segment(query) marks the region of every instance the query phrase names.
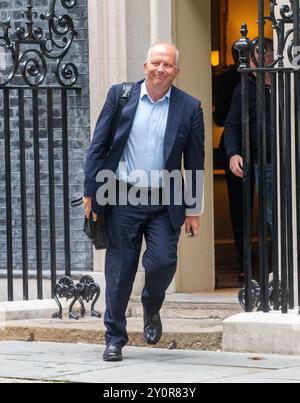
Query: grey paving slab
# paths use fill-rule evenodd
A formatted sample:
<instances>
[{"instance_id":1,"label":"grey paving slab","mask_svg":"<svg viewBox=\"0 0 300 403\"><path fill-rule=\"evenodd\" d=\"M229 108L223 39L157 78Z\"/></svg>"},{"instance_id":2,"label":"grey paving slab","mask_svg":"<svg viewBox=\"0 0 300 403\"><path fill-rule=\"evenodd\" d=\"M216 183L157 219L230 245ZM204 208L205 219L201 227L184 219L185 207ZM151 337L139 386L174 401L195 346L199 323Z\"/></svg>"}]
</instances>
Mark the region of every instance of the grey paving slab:
<instances>
[{"instance_id":1,"label":"grey paving slab","mask_svg":"<svg viewBox=\"0 0 300 403\"><path fill-rule=\"evenodd\" d=\"M79 363L82 365L105 365L102 360L104 346L77 344L37 343L7 342L2 342L0 345L0 359L21 359L25 361L29 361L33 360L38 362L47 360L49 362ZM151 348L147 349L131 347L124 349L124 355L126 359L121 365L132 365L139 364L143 362L153 361L158 362L168 360L178 359L184 356L183 351Z\"/></svg>"},{"instance_id":2,"label":"grey paving slab","mask_svg":"<svg viewBox=\"0 0 300 403\"><path fill-rule=\"evenodd\" d=\"M124 367L121 366L103 370L65 376L63 380L71 382L100 383L108 383L115 382L124 384L127 383L168 383L172 384L177 383L196 383L205 382L217 378L234 376L251 373L255 371L257 374L258 370L242 368L227 367L205 366L201 366L184 364L179 366L177 363L163 362L164 363L142 364L131 365L130 370L124 371Z\"/></svg>"},{"instance_id":3,"label":"grey paving slab","mask_svg":"<svg viewBox=\"0 0 300 403\"><path fill-rule=\"evenodd\" d=\"M67 353L76 354L77 349L73 346L80 346L80 353L92 352L96 349L99 349L99 346L83 344L69 344L47 343L41 342L37 343L8 341L4 341L0 343L0 354L10 354L15 355L32 353L37 354L45 354L57 352L62 353Z\"/></svg>"},{"instance_id":4,"label":"grey paving slab","mask_svg":"<svg viewBox=\"0 0 300 403\"><path fill-rule=\"evenodd\" d=\"M210 352L127 347L124 351L124 361L120 363L106 363L102 361L103 346L78 344L34 343L12 342L0 342L0 383L7 381L11 383L30 380L45 381L79 382L98 383L217 383L300 383L300 357L292 357L245 354L219 353Z\"/></svg>"},{"instance_id":5,"label":"grey paving slab","mask_svg":"<svg viewBox=\"0 0 300 403\"><path fill-rule=\"evenodd\" d=\"M43 362L37 361L23 361L15 359L13 360L5 360L5 362L0 362L0 377L5 378L14 378L35 379L39 380L50 379L54 377L58 378L62 378L66 375L73 374L82 373L88 370L97 369L98 367L91 365L87 369L87 367L78 363L52 363L48 361Z\"/></svg>"},{"instance_id":6,"label":"grey paving slab","mask_svg":"<svg viewBox=\"0 0 300 403\"><path fill-rule=\"evenodd\" d=\"M98 347L92 348L89 350L82 348L82 345L72 345L72 351L64 350L60 350L47 349L46 347L44 351L40 351L40 349L35 350L35 346L37 346L37 343L31 344L31 348L29 350L24 344L24 349L19 349L16 353L10 352L5 353L1 352L0 355L0 362L4 360L21 360L25 362L27 361L44 362L46 361L53 364L62 362L66 364L74 364L79 363L82 365L86 365L88 366L93 365L97 366L102 357L102 350Z\"/></svg>"},{"instance_id":7,"label":"grey paving slab","mask_svg":"<svg viewBox=\"0 0 300 403\"><path fill-rule=\"evenodd\" d=\"M273 372L270 375L269 373L268 379L274 380L276 381L280 380L284 381L296 381L300 383L300 367L295 367L297 368L290 368Z\"/></svg>"},{"instance_id":8,"label":"grey paving slab","mask_svg":"<svg viewBox=\"0 0 300 403\"><path fill-rule=\"evenodd\" d=\"M178 364L190 363L200 365L214 365L219 366L255 368L262 369L283 369L289 367L298 367L300 362L300 357L295 357L291 356L289 357L274 355L246 354L234 353L210 352L202 352L198 355L194 354L193 351L186 351L185 357L179 356L175 358Z\"/></svg>"},{"instance_id":9,"label":"grey paving slab","mask_svg":"<svg viewBox=\"0 0 300 403\"><path fill-rule=\"evenodd\" d=\"M300 367L293 368L289 368L284 370L268 371L251 375L245 375L234 377L228 378L224 378L215 380L215 383L300 383Z\"/></svg>"}]
</instances>

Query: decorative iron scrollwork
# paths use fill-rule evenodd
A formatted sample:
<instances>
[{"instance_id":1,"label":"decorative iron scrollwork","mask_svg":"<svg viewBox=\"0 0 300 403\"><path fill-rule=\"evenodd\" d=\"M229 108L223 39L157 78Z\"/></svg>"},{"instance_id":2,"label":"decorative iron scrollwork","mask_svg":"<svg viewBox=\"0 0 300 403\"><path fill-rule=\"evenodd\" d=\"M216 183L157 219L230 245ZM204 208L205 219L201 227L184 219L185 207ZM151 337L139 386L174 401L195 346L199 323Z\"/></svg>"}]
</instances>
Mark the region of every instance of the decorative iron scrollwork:
<instances>
[{"instance_id":1,"label":"decorative iron scrollwork","mask_svg":"<svg viewBox=\"0 0 300 403\"><path fill-rule=\"evenodd\" d=\"M17 28L15 32L12 32L12 28L11 19L4 22L0 22L0 26L2 30L2 36L0 33L0 49L6 53L5 58L10 54L12 59L11 70L8 72L1 68L2 83L0 80L0 86L6 86L20 73L27 85L31 87L37 87L43 84L46 77L48 68L47 61L52 61L56 63L55 76L59 85L63 87L71 87L76 84L79 75L77 67L72 63L62 63L70 49L74 39L77 35L72 18L68 15L57 16L56 11L56 4L57 0L51 0L47 14L41 14L40 19L48 22L48 31L47 36L41 27L34 27L34 20L38 17L37 13L33 11L32 0L28 0L27 11L23 12L23 17L26 18L26 28L23 26ZM76 0L61 0L62 6L66 9L72 9L76 4Z\"/></svg>"},{"instance_id":2,"label":"decorative iron scrollwork","mask_svg":"<svg viewBox=\"0 0 300 403\"><path fill-rule=\"evenodd\" d=\"M250 286L251 294L251 300L252 304L251 308L253 312L256 308L257 311L262 311L262 297L261 288L259 284L255 280L251 280ZM268 293L269 309L274 308L274 304L275 298L274 299L275 289L275 284L273 280L270 280L268 287ZM246 309L246 287L240 290L238 297L240 304L245 311ZM281 283L279 283L278 290L278 296L277 300L279 303L279 308L281 308L282 294L282 288Z\"/></svg>"},{"instance_id":3,"label":"decorative iron scrollwork","mask_svg":"<svg viewBox=\"0 0 300 403\"><path fill-rule=\"evenodd\" d=\"M91 307L91 317L101 318L102 315L97 311L95 310L95 306L100 296L100 287L94 280L91 276L85 275L80 279L79 283L75 284L73 280L69 277L64 277L59 280L55 288L54 299L59 307L59 311L51 316L54 319L62 319L63 315L62 306L59 299L66 298L68 302L68 300L72 299L72 302L69 308L69 319L73 319L77 320L85 317L86 311L84 304L84 301L88 303L92 302ZM79 302L81 308L80 315L76 314L73 309L77 301Z\"/></svg>"},{"instance_id":4,"label":"decorative iron scrollwork","mask_svg":"<svg viewBox=\"0 0 300 403\"><path fill-rule=\"evenodd\" d=\"M100 289L99 285L95 283L94 279L90 276L86 275L81 278L81 279L79 283L77 284L77 288L79 292L78 295L78 300L82 308L82 317L86 316L85 315L85 310L84 306L83 301L89 302L93 301L91 307L91 317L101 318L101 314L95 310L95 305L98 300L100 296Z\"/></svg>"},{"instance_id":5,"label":"decorative iron scrollwork","mask_svg":"<svg viewBox=\"0 0 300 403\"><path fill-rule=\"evenodd\" d=\"M53 314L52 317L54 319L62 319L63 317L63 311L62 306L59 300L65 298L67 301L71 299L78 299L78 289L75 285L73 280L69 277L66 276L59 280L55 288L54 296L54 300L55 300L59 307L59 311ZM78 315L72 313L70 307L69 314L69 318L72 319L79 319Z\"/></svg>"},{"instance_id":6,"label":"decorative iron scrollwork","mask_svg":"<svg viewBox=\"0 0 300 403\"><path fill-rule=\"evenodd\" d=\"M270 0L270 10L269 15L264 16L264 20L271 23L276 37L277 47L277 54L275 54L274 60L270 65L264 66L270 68L275 67L284 68L284 62L285 54L287 54L289 62L296 68L300 68L299 49L295 49L294 27L290 27L295 25L295 16L296 8L294 0L287 1L287 4L279 6L277 0ZM245 56L245 40L249 41L247 37L248 32L246 24L243 24L241 32L242 34L242 40L237 44L236 48L244 52L244 57L250 58L250 53L252 56L252 60L258 65L257 58L254 53L254 49L257 49L258 45L258 39L253 41L251 49L247 47L248 54ZM244 61L240 68L247 68Z\"/></svg>"}]
</instances>

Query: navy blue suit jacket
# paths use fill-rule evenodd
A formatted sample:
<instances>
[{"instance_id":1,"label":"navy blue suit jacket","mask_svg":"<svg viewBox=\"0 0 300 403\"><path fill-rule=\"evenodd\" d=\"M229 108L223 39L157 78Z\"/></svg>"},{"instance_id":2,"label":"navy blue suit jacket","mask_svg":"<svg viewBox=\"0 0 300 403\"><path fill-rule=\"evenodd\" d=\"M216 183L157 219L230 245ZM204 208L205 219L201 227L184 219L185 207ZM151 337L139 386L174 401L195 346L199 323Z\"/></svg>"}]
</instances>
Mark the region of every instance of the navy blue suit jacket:
<instances>
[{"instance_id":1,"label":"navy blue suit jacket","mask_svg":"<svg viewBox=\"0 0 300 403\"><path fill-rule=\"evenodd\" d=\"M96 126L93 139L88 152L85 169L85 177L84 196L93 198L92 208L94 212L103 213L104 209L97 204L95 197L99 184L96 183L96 176L100 170L110 170L116 172L124 149L127 143L139 102L142 80L134 85L132 96L123 111L113 144L111 145L114 118L122 88L122 84L113 86L110 90ZM204 121L200 101L173 86L171 92L169 113L166 131L164 152L165 170L171 172L175 170L181 170L182 162L182 156L184 156L184 168L193 172L192 189L193 195L196 195L196 170L204 171L205 156L204 151ZM185 220L186 205L176 206L172 202L168 209L173 227L177 229L181 227Z\"/></svg>"}]
</instances>

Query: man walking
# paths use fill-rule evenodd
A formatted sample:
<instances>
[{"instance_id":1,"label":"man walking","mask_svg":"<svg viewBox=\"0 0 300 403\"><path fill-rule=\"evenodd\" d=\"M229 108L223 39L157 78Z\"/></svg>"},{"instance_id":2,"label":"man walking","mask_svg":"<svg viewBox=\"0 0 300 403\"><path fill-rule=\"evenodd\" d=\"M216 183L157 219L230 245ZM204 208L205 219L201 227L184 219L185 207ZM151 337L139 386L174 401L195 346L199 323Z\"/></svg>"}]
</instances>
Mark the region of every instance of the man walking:
<instances>
[{"instance_id":1,"label":"man walking","mask_svg":"<svg viewBox=\"0 0 300 403\"><path fill-rule=\"evenodd\" d=\"M93 140L88 153L86 164L85 193L84 204L86 216L103 212L103 206L99 206L96 201L96 177L99 171L112 170L119 184L125 185L128 193L134 189L145 195L149 203L137 205L133 203L112 205L105 209L109 234L109 245L107 249L105 266L106 286L106 309L104 321L106 328L106 349L102 358L106 361L122 361L122 349L128 342L125 316L139 262L143 238L146 242L146 251L143 257L143 265L145 269L145 286L141 296L144 309L144 335L147 343L153 345L158 343L162 334L162 327L160 312L166 292L174 277L177 266L177 247L182 225L185 221L186 232L190 237L198 236L200 228L200 215L202 211L203 183L196 180L204 171L204 130L203 115L199 101L173 86L173 82L179 72L179 52L174 45L162 41L150 48L144 67L146 79L134 85L131 96L121 116L112 146L110 142L115 121L115 116L123 85L112 86L96 127ZM182 156L184 157L184 168L191 173L187 191L193 198L200 195L194 205L187 205L183 199L181 203L176 203L176 190L173 181L169 182L169 190L165 179L153 181L152 173L163 171L169 173L180 172L180 188L183 189L183 180L181 172ZM145 172L138 185L131 180L133 172ZM162 202L166 191L171 195L168 205ZM154 193L160 202L154 205L149 202Z\"/></svg>"}]
</instances>

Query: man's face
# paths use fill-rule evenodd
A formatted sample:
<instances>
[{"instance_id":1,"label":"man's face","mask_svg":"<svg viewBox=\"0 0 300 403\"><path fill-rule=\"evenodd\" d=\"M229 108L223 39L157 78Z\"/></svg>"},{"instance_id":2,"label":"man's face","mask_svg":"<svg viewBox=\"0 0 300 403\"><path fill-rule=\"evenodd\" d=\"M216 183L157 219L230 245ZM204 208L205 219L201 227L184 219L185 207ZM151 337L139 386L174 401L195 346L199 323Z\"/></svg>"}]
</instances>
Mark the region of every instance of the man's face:
<instances>
[{"instance_id":1,"label":"man's face","mask_svg":"<svg viewBox=\"0 0 300 403\"><path fill-rule=\"evenodd\" d=\"M268 50L265 55L265 65L268 66L272 65L272 64L274 61L274 55L273 51Z\"/></svg>"},{"instance_id":2,"label":"man's face","mask_svg":"<svg viewBox=\"0 0 300 403\"><path fill-rule=\"evenodd\" d=\"M268 49L265 53L264 58L265 66L271 66L274 61L274 55L273 51ZM255 57L258 64L259 62L259 53L257 48L255 51ZM250 62L250 67L252 68L256 68L256 65L252 59L251 57Z\"/></svg>"},{"instance_id":3,"label":"man's face","mask_svg":"<svg viewBox=\"0 0 300 403\"><path fill-rule=\"evenodd\" d=\"M167 91L169 89L178 73L179 73L179 69L176 64L176 52L174 48L170 46L164 45L158 45L153 48L151 53L150 60L145 63L144 66L147 79L149 85L156 89Z\"/></svg>"}]
</instances>

